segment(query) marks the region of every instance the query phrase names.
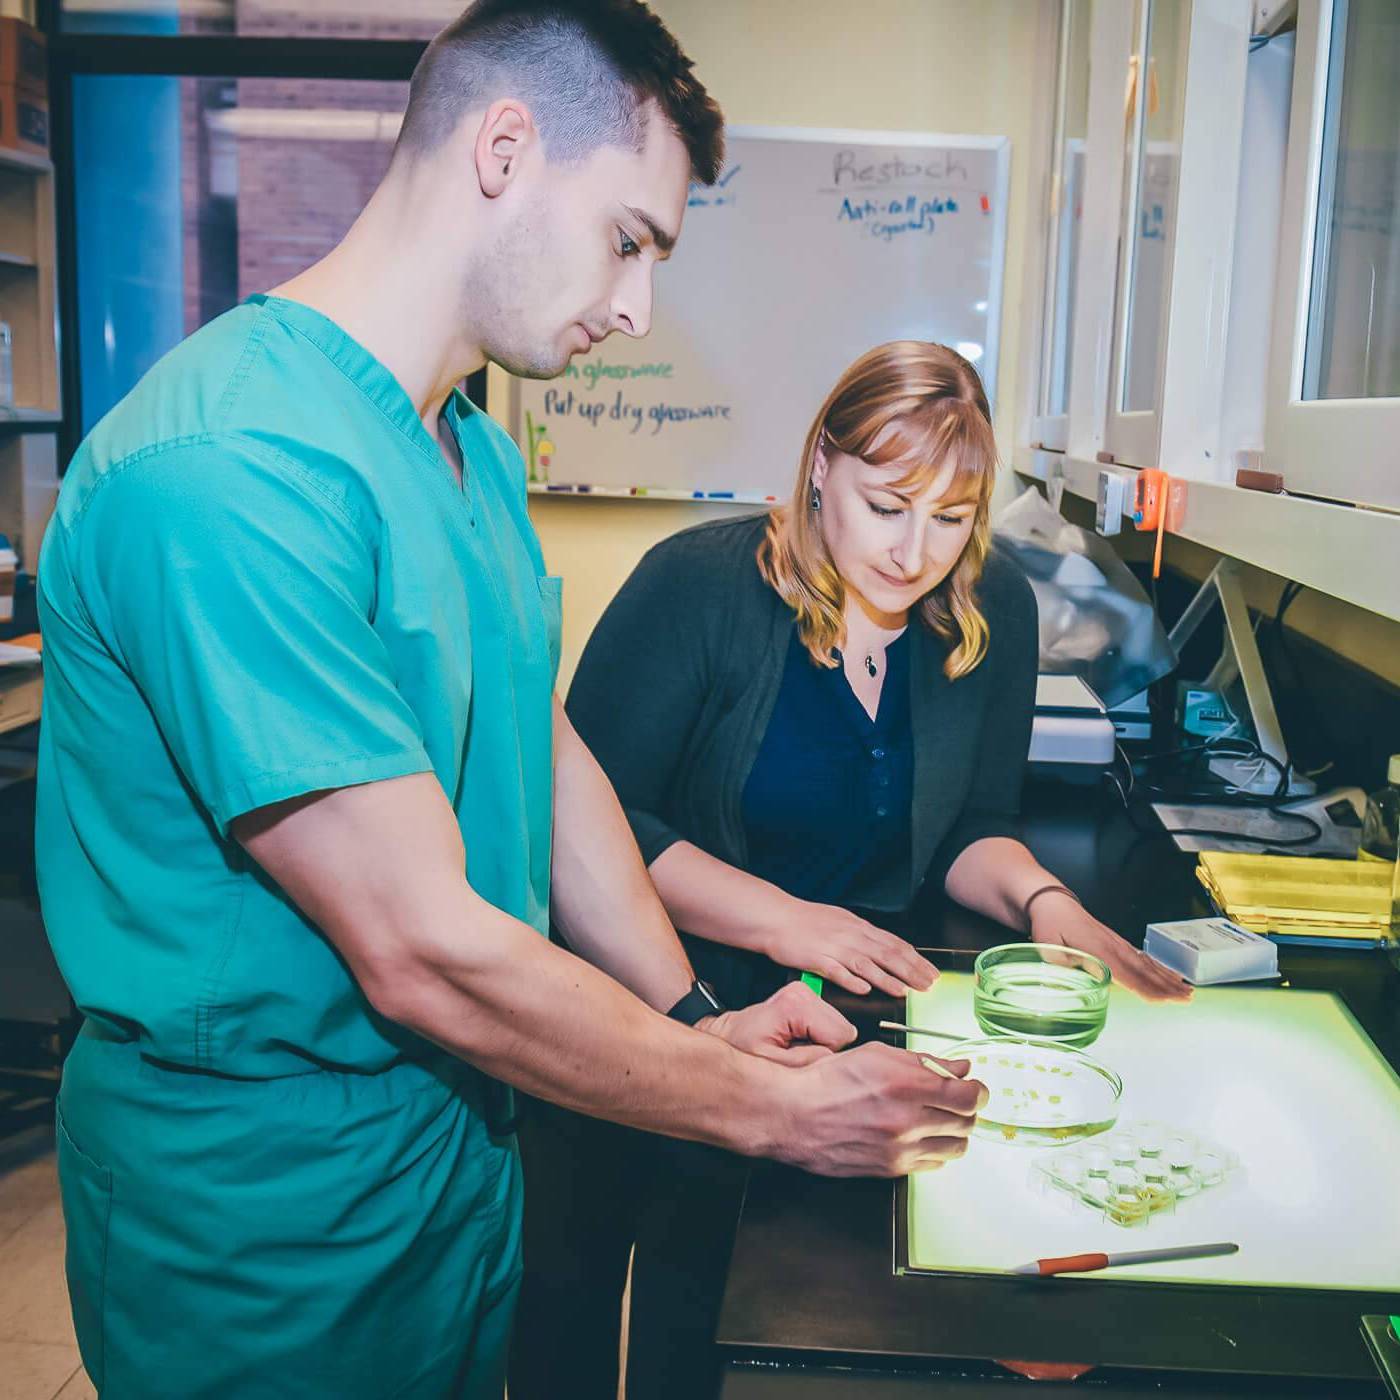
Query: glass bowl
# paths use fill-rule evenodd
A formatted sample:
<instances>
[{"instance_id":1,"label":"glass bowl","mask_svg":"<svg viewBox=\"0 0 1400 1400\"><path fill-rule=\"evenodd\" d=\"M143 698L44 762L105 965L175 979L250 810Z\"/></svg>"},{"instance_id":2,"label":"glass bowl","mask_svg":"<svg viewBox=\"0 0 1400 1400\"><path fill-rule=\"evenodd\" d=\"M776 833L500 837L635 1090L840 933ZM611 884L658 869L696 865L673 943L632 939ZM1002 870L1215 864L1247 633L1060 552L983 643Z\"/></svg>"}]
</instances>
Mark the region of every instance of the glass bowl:
<instances>
[{"instance_id":1,"label":"glass bowl","mask_svg":"<svg viewBox=\"0 0 1400 1400\"><path fill-rule=\"evenodd\" d=\"M974 1135L1011 1143L1040 1147L1078 1141L1110 1129L1117 1121L1123 1081L1112 1069L1078 1050L1057 1042L1019 1037L994 1036L962 1042L938 1053L941 1060L971 1060L968 1077L985 1083L990 1098L977 1119Z\"/></svg>"},{"instance_id":2,"label":"glass bowl","mask_svg":"<svg viewBox=\"0 0 1400 1400\"><path fill-rule=\"evenodd\" d=\"M1098 1038L1106 1021L1111 974L1105 962L1092 954L1056 945L1023 943L1001 945L981 952L974 964L973 1012L980 1028L989 1035L1007 1035L1054 1041L1081 1050Z\"/></svg>"}]
</instances>

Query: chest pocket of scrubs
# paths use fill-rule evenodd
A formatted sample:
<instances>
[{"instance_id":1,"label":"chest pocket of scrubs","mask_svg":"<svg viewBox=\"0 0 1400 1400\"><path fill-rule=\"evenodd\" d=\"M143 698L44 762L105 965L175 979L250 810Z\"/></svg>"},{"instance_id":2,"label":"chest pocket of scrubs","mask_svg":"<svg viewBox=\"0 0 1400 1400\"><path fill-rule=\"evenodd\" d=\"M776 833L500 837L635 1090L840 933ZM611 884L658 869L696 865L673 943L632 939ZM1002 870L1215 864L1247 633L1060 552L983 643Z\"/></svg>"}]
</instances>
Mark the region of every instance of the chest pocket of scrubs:
<instances>
[{"instance_id":1,"label":"chest pocket of scrubs","mask_svg":"<svg viewBox=\"0 0 1400 1400\"><path fill-rule=\"evenodd\" d=\"M561 655L562 613L562 593L563 581L560 576L539 576L537 580L549 652L551 682L557 681Z\"/></svg>"}]
</instances>

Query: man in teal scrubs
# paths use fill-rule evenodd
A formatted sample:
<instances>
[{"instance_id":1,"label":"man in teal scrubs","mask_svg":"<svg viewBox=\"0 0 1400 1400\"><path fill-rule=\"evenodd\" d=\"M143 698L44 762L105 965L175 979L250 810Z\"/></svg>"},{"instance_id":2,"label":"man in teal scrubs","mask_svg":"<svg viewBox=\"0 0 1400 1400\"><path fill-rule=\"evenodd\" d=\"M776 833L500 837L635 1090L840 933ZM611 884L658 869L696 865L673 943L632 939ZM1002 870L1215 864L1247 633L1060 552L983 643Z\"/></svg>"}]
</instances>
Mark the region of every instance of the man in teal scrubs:
<instances>
[{"instance_id":1,"label":"man in teal scrubs","mask_svg":"<svg viewBox=\"0 0 1400 1400\"><path fill-rule=\"evenodd\" d=\"M508 437L453 387L486 361L545 377L609 332L647 333L653 268L678 237L690 177L712 182L720 160L720 117L669 34L636 0L484 0L436 40L419 67L392 169L342 244L305 274L215 320L166 357L92 433L71 464L44 548L39 579L47 680L38 837L43 907L59 962L87 1021L65 1069L57 1122L70 1286L83 1361L104 1397L430 1397L499 1395L519 1265L520 1181L507 1085L618 1121L834 1173L900 1173L962 1152L980 1087L935 1076L914 1056L878 1045L836 1055L852 1028L800 987L742 1014L668 1016L694 980L606 781L553 700L561 601L526 515L522 460ZM551 907L577 957L544 939Z\"/></svg>"}]
</instances>

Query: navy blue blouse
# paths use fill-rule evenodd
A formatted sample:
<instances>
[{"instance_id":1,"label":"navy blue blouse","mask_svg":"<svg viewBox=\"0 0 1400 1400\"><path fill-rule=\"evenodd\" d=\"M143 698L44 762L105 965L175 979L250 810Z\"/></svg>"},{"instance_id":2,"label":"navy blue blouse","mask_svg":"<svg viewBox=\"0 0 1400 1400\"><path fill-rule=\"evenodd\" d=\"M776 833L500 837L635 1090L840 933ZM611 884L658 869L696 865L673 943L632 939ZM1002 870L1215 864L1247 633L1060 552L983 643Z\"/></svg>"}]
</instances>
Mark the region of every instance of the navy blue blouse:
<instances>
[{"instance_id":1,"label":"navy blue blouse","mask_svg":"<svg viewBox=\"0 0 1400 1400\"><path fill-rule=\"evenodd\" d=\"M814 663L794 628L771 718L742 793L742 817L748 849L747 870L799 898L831 904L859 904L861 891L911 859L911 814L914 760L910 714L909 642L907 629L885 649L886 672L875 719L871 719L851 688L841 667L827 670Z\"/></svg>"}]
</instances>

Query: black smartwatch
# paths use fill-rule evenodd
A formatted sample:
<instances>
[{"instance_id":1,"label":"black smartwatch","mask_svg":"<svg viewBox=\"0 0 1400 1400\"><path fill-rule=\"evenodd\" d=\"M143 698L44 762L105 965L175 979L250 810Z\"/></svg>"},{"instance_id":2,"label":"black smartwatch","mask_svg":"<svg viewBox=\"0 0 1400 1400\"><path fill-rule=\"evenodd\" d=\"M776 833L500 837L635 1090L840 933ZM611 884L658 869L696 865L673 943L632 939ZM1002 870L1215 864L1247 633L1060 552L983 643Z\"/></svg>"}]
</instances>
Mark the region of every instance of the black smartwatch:
<instances>
[{"instance_id":1,"label":"black smartwatch","mask_svg":"<svg viewBox=\"0 0 1400 1400\"><path fill-rule=\"evenodd\" d=\"M707 982L697 979L693 983L690 991L671 1007L666 1015L690 1027L705 1017L722 1014L726 1009Z\"/></svg>"}]
</instances>

